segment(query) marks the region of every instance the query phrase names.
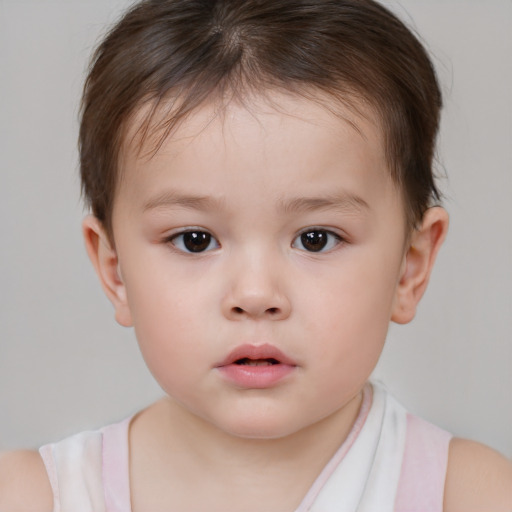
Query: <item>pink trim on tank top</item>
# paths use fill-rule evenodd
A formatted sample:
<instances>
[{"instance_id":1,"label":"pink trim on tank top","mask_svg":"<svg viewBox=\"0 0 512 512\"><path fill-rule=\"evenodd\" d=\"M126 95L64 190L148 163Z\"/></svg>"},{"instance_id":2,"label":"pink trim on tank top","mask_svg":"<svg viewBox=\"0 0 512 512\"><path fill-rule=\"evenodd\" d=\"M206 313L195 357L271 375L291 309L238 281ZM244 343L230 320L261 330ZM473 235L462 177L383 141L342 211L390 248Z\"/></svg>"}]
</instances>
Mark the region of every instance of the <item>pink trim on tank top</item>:
<instances>
[{"instance_id":1,"label":"pink trim on tank top","mask_svg":"<svg viewBox=\"0 0 512 512\"><path fill-rule=\"evenodd\" d=\"M407 430L405 450L395 505L395 512L443 512L444 489L447 469L449 445L452 435L438 427L422 419L407 413Z\"/></svg>"},{"instance_id":2,"label":"pink trim on tank top","mask_svg":"<svg viewBox=\"0 0 512 512\"><path fill-rule=\"evenodd\" d=\"M129 426L132 418L129 418L119 423L102 428L103 440L103 481L106 510L109 512L130 512L131 510L129 467Z\"/></svg>"},{"instance_id":3,"label":"pink trim on tank top","mask_svg":"<svg viewBox=\"0 0 512 512\"><path fill-rule=\"evenodd\" d=\"M53 493L54 509L56 508L54 504L60 504L60 495L59 490L58 479L51 444L47 444L39 449L39 452L43 460L52 489ZM57 512L61 509L59 508Z\"/></svg>"}]
</instances>

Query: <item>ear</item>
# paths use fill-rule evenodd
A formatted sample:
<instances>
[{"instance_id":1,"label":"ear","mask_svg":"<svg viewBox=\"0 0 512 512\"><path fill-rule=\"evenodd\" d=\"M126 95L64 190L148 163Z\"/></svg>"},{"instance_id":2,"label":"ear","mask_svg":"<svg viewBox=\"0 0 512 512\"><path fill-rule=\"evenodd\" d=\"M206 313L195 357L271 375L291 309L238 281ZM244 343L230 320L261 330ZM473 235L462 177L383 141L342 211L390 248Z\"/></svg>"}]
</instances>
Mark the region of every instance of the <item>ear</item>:
<instances>
[{"instance_id":1,"label":"ear","mask_svg":"<svg viewBox=\"0 0 512 512\"><path fill-rule=\"evenodd\" d=\"M414 230L411 237L410 244L405 254L392 312L391 320L400 324L408 323L414 318L417 306L426 289L437 254L447 234L449 221L447 212L442 207L431 207L425 213L420 227Z\"/></svg>"},{"instance_id":2,"label":"ear","mask_svg":"<svg viewBox=\"0 0 512 512\"><path fill-rule=\"evenodd\" d=\"M130 311L127 300L126 289L119 271L119 263L116 250L105 230L101 222L94 215L89 215L83 220L82 227L85 244L89 257L96 271L103 289L109 299L113 305L115 310L115 318L119 324L128 327L132 325L132 320Z\"/></svg>"}]
</instances>

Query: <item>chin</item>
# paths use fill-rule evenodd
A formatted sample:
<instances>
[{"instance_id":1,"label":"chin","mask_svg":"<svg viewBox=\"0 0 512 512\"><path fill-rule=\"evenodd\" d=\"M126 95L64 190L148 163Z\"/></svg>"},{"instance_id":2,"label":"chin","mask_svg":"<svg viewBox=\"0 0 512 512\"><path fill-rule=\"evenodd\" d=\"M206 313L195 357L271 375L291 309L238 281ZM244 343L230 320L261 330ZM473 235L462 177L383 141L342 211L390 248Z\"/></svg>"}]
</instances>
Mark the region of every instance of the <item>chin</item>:
<instances>
[{"instance_id":1,"label":"chin","mask_svg":"<svg viewBox=\"0 0 512 512\"><path fill-rule=\"evenodd\" d=\"M275 414L267 415L253 415L242 415L235 418L230 418L226 421L215 423L215 426L223 431L227 434L241 439L268 440L284 438L297 432L302 428L289 418L278 418Z\"/></svg>"}]
</instances>

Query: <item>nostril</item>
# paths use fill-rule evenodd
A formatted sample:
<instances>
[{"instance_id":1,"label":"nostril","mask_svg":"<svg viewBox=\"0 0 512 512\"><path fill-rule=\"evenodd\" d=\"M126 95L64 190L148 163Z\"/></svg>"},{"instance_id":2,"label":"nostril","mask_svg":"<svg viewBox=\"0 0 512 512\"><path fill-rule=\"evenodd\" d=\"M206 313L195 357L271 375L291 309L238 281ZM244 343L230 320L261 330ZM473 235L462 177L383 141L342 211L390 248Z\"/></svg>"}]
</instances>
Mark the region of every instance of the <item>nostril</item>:
<instances>
[{"instance_id":1,"label":"nostril","mask_svg":"<svg viewBox=\"0 0 512 512\"><path fill-rule=\"evenodd\" d=\"M265 313L266 313L272 316L276 315L280 313L280 308L276 307L266 308ZM246 312L243 308L239 307L233 307L232 309L233 313L237 314L238 315L243 314Z\"/></svg>"}]
</instances>

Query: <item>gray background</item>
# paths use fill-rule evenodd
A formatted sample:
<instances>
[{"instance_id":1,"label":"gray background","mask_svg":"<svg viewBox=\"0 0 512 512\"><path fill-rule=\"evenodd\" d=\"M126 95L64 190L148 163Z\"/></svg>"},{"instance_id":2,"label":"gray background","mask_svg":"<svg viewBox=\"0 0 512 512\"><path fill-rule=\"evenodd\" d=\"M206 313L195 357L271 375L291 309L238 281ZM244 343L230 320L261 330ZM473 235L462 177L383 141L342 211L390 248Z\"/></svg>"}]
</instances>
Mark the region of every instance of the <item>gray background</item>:
<instances>
[{"instance_id":1,"label":"gray background","mask_svg":"<svg viewBox=\"0 0 512 512\"><path fill-rule=\"evenodd\" d=\"M0 449L35 446L87 428L93 428L129 415L161 394L139 356L132 331L115 325L111 306L104 297L83 249L79 224L84 213L79 198L76 145L78 100L87 60L105 25L115 20L128 2L119 0L0 0L0 246ZM512 190L512 2L508 0L405 0L386 2L421 33L432 53L444 88L446 105L441 132L440 167L450 176L441 183L451 217L451 230L416 320L409 326L392 326L387 346L376 373L411 410L459 435L480 440L512 457L512 208L510 199Z\"/></svg>"}]
</instances>

